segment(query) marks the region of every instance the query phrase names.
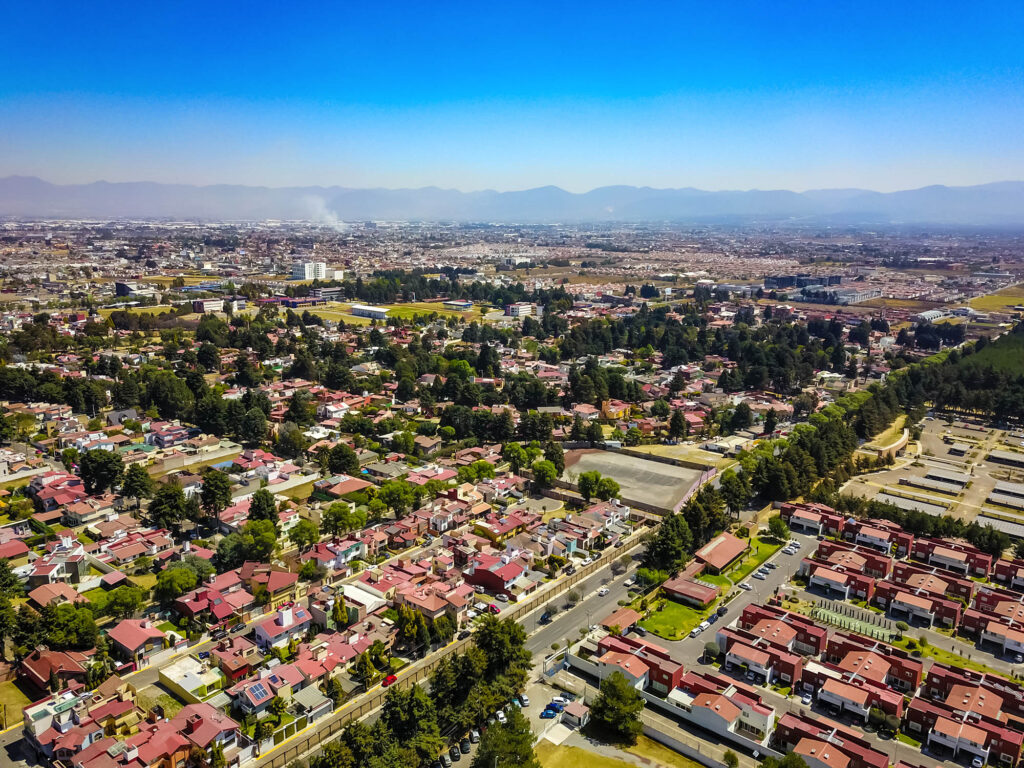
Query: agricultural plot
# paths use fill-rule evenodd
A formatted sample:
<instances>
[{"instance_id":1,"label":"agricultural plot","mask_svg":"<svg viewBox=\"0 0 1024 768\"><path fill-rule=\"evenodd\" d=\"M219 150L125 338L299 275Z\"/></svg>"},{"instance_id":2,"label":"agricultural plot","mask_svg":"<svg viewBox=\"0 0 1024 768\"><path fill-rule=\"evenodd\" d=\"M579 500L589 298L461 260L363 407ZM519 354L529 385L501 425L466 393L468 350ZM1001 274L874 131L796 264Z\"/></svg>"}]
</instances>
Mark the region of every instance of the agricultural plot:
<instances>
[{"instance_id":1,"label":"agricultural plot","mask_svg":"<svg viewBox=\"0 0 1024 768\"><path fill-rule=\"evenodd\" d=\"M968 302L969 306L979 311L1002 311L1017 305L1024 303L1024 284L1019 284L998 291L994 293L976 297Z\"/></svg>"}]
</instances>

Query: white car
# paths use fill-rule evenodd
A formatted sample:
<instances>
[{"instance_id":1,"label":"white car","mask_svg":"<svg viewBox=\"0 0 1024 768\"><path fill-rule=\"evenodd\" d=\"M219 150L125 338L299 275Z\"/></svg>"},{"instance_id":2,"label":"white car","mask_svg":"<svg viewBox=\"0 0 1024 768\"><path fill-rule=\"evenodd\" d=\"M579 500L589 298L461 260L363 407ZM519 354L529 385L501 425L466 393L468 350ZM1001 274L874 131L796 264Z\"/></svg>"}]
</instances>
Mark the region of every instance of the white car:
<instances>
[{"instance_id":1,"label":"white car","mask_svg":"<svg viewBox=\"0 0 1024 768\"><path fill-rule=\"evenodd\" d=\"M752 589L752 587L748 582L744 582L739 585L740 589L748 590L748 591Z\"/></svg>"},{"instance_id":2,"label":"white car","mask_svg":"<svg viewBox=\"0 0 1024 768\"><path fill-rule=\"evenodd\" d=\"M697 626L692 629L689 635L691 638L696 637L703 631L701 627Z\"/></svg>"},{"instance_id":3,"label":"white car","mask_svg":"<svg viewBox=\"0 0 1024 768\"><path fill-rule=\"evenodd\" d=\"M766 579L766 575L759 571L753 574L753 578L760 580L764 580Z\"/></svg>"},{"instance_id":4,"label":"white car","mask_svg":"<svg viewBox=\"0 0 1024 768\"><path fill-rule=\"evenodd\" d=\"M581 561L581 565L585 566L591 564L593 561L591 557L586 557Z\"/></svg>"},{"instance_id":5,"label":"white car","mask_svg":"<svg viewBox=\"0 0 1024 768\"><path fill-rule=\"evenodd\" d=\"M507 718L503 710L498 710L495 716L499 723L503 724L507 724Z\"/></svg>"},{"instance_id":6,"label":"white car","mask_svg":"<svg viewBox=\"0 0 1024 768\"><path fill-rule=\"evenodd\" d=\"M707 621L703 621L699 626L702 632L706 630L710 627L710 623Z\"/></svg>"},{"instance_id":7,"label":"white car","mask_svg":"<svg viewBox=\"0 0 1024 768\"><path fill-rule=\"evenodd\" d=\"M495 596L498 601L504 602L508 602L509 598L506 594L502 593Z\"/></svg>"},{"instance_id":8,"label":"white car","mask_svg":"<svg viewBox=\"0 0 1024 768\"><path fill-rule=\"evenodd\" d=\"M552 703L558 704L564 707L570 703L570 700L561 696L557 696L552 698Z\"/></svg>"},{"instance_id":9,"label":"white car","mask_svg":"<svg viewBox=\"0 0 1024 768\"><path fill-rule=\"evenodd\" d=\"M630 578L624 581L624 586L628 587L632 587L635 583L635 579L631 576Z\"/></svg>"},{"instance_id":10,"label":"white car","mask_svg":"<svg viewBox=\"0 0 1024 768\"><path fill-rule=\"evenodd\" d=\"M602 588L598 590L597 595L602 597L607 595L609 593L609 589L606 587L602 587Z\"/></svg>"}]
</instances>

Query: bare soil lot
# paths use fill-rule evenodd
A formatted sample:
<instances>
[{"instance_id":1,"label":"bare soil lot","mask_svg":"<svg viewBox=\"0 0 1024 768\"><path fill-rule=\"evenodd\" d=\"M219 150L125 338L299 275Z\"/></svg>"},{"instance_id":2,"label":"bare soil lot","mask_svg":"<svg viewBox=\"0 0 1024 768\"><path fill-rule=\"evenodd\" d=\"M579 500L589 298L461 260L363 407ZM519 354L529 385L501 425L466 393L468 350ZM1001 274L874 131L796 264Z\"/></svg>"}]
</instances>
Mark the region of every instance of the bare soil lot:
<instances>
[{"instance_id":1,"label":"bare soil lot","mask_svg":"<svg viewBox=\"0 0 1024 768\"><path fill-rule=\"evenodd\" d=\"M597 471L603 476L611 477L619 483L622 497L669 509L673 507L700 476L700 471L671 465L598 449L583 449L566 452L566 469L562 479L573 483L582 472Z\"/></svg>"}]
</instances>

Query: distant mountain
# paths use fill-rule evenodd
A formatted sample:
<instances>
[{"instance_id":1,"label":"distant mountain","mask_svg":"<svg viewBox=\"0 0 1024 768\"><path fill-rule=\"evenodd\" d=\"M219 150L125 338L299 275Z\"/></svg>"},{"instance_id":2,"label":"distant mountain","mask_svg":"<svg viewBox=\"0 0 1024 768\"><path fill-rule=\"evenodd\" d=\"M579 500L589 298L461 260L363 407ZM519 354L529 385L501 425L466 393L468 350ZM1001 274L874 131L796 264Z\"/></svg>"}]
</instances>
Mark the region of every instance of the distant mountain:
<instances>
[{"instance_id":1,"label":"distant mountain","mask_svg":"<svg viewBox=\"0 0 1024 768\"><path fill-rule=\"evenodd\" d=\"M326 222L372 220L440 220L529 223L627 221L668 221L688 223L730 222L868 224L932 223L995 226L1024 225L1024 182L1004 182L966 187L933 186L889 194L857 189L813 190L801 193L784 190L706 191L691 188L673 189L608 185L579 195L551 186L511 192L481 191L467 192L429 187L414 189L358 189L339 187L302 187L276 188L229 185L195 186L140 182L55 185L33 177L11 176L0 180L0 216L38 218L167 219L230 220L300 219Z\"/></svg>"}]
</instances>

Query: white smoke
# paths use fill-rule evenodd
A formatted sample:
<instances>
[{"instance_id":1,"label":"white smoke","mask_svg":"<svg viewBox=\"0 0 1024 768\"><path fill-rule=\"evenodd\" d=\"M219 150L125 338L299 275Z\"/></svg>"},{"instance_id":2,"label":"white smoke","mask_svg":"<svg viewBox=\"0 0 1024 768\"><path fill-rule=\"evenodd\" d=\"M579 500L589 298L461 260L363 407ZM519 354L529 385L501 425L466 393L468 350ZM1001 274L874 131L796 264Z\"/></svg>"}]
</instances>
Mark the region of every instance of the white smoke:
<instances>
[{"instance_id":1,"label":"white smoke","mask_svg":"<svg viewBox=\"0 0 1024 768\"><path fill-rule=\"evenodd\" d=\"M325 200L321 197L313 195L307 195L302 200L303 206L306 212L305 218L316 223L327 226L339 232L347 230L348 226L346 223L340 220L334 211L327 207Z\"/></svg>"}]
</instances>

